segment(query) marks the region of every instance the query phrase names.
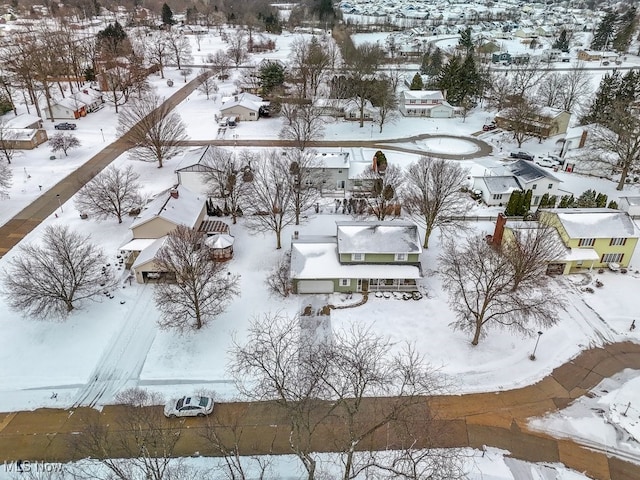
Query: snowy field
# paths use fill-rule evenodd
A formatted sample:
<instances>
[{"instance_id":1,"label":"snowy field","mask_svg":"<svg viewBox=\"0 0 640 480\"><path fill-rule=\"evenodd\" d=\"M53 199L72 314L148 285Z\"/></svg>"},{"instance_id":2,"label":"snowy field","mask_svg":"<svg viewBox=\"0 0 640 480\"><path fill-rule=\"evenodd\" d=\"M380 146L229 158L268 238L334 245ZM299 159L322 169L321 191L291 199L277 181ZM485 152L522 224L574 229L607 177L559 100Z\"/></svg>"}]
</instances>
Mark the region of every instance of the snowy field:
<instances>
[{"instance_id":1,"label":"snowy field","mask_svg":"<svg viewBox=\"0 0 640 480\"><path fill-rule=\"evenodd\" d=\"M236 239L234 259L228 263L229 272L240 275L242 293L210 327L198 333L182 335L156 329L157 311L152 300L152 286L128 285L126 272L118 269L119 286L97 302L89 302L63 322L36 322L8 309L4 299L0 297L0 329L3 333L0 355L0 411L33 409L45 406L68 407L86 393L87 384L93 377L111 375L117 379L114 389L138 385L172 396L207 390L220 399L237 398L226 369L227 353L234 335L241 339L252 316L280 310L294 316L305 303L305 297L271 298L266 291L263 279L282 253L275 250L275 239L269 235L250 235L242 220L230 230ZM638 331L628 332L630 313L635 311L634 296L639 290L640 253L636 252L629 276L610 273L600 276L605 285L593 294L583 293L578 286L583 277L558 278L558 287L566 291L570 306L559 314L557 325L543 332L534 363L528 359L536 339L494 330L478 347L471 347L469 337L448 327L453 318L447 304L447 297L435 273L440 242L436 233L431 247L422 257L425 276L420 287L426 295L421 301L404 301L371 297L363 307L334 311L331 321L333 330L347 329L355 323L367 323L376 332L398 341L411 340L430 362L453 379L455 393L494 391L533 383L586 348L608 341L640 340ZM52 161L47 144L16 157L11 166L15 178L8 200L0 200L0 224L6 221L114 139L117 117L110 106L77 121L82 147ZM494 112L474 111L465 119L399 119L378 134L378 126L361 128L355 122L331 121L326 127L326 140L389 140L427 133L465 136L478 132ZM92 236L107 254L111 268L116 268L119 246L128 240L130 217L121 226L111 220L99 223L81 219L70 200L25 239L26 243L38 240L45 226L60 223ZM192 139L204 140L216 137L215 118L222 94L231 94L235 85L230 81L221 85L217 99L209 100L196 91L177 108ZM161 170L155 164L134 162L125 154L114 162L118 166L132 164L141 177L146 195L154 195L174 184L179 156L167 161ZM615 199L620 194L611 181L557 171L562 190L578 195L590 187ZM506 135L492 132L478 135L494 147L492 156L463 162L473 173L499 163L515 146ZM294 229L304 234L333 234L336 221L350 218L332 213L326 204L319 215L309 218L305 225L285 230L283 252ZM276 138L282 121L276 118L241 123L235 131L239 139ZM476 151L468 140L446 140L434 138L405 146L435 152L469 155ZM521 469L545 467L512 466L497 453L476 461L495 463L496 475L470 478L522 479ZM176 69L167 69L165 77L174 79L174 88L155 75L151 80L161 97L167 97L184 83ZM640 386L633 372L619 378L620 398L637 396ZM537 155L557 152L556 138L543 142L528 142L522 147ZM293 35L277 37L278 49L272 58L286 58ZM390 151L388 161L405 166L418 157ZM214 36L198 54L205 55L225 45ZM0 260L0 271L17 252L16 248ZM494 228L490 223L478 223L476 229L489 233ZM565 472L555 477L572 480L585 477ZM542 425L544 429L563 431L557 423ZM338 294L326 300L338 304L346 300ZM553 478L538 469L531 478ZM473 215L495 211L476 206ZM638 193L638 186L629 186L622 194ZM51 121L44 121L49 134L55 133ZM621 400L616 403L616 418L620 419ZM114 399L107 395L100 402L107 403Z\"/></svg>"}]
</instances>

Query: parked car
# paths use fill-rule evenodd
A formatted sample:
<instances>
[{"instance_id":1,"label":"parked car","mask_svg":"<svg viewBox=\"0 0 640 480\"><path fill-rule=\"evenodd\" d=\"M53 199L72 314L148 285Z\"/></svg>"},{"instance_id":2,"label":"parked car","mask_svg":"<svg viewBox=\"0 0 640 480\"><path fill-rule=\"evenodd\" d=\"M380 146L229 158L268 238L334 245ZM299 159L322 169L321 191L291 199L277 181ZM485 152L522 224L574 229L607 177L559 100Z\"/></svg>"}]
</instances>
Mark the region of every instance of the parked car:
<instances>
[{"instance_id":1,"label":"parked car","mask_svg":"<svg viewBox=\"0 0 640 480\"><path fill-rule=\"evenodd\" d=\"M510 157L514 158L525 159L523 160L533 161L535 157L531 154L529 152L523 151L516 151L510 153Z\"/></svg>"},{"instance_id":2,"label":"parked car","mask_svg":"<svg viewBox=\"0 0 640 480\"><path fill-rule=\"evenodd\" d=\"M164 406L164 415L169 418L182 417L197 416L202 417L208 415L213 412L214 404L213 400L209 397L193 396L186 396L181 398L172 400Z\"/></svg>"},{"instance_id":3,"label":"parked car","mask_svg":"<svg viewBox=\"0 0 640 480\"><path fill-rule=\"evenodd\" d=\"M550 157L539 157L534 160L534 161L537 165L550 168L556 167L560 165L560 163L554 159Z\"/></svg>"},{"instance_id":4,"label":"parked car","mask_svg":"<svg viewBox=\"0 0 640 480\"><path fill-rule=\"evenodd\" d=\"M493 130L497 128L497 126L495 122L491 122L491 123L483 125L483 131L489 131Z\"/></svg>"},{"instance_id":5,"label":"parked car","mask_svg":"<svg viewBox=\"0 0 640 480\"><path fill-rule=\"evenodd\" d=\"M62 123L55 124L54 127L57 130L74 130L77 128L76 124L67 122L60 122Z\"/></svg>"}]
</instances>

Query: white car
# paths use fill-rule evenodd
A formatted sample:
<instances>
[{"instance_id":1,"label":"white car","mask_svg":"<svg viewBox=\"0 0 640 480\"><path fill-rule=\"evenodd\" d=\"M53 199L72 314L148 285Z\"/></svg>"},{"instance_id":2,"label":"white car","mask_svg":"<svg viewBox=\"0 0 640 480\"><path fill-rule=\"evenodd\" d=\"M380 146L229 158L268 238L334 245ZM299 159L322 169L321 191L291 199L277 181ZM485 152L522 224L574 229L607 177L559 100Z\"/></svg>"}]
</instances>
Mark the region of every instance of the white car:
<instances>
[{"instance_id":1,"label":"white car","mask_svg":"<svg viewBox=\"0 0 640 480\"><path fill-rule=\"evenodd\" d=\"M550 157L537 157L539 158L535 158L534 162L539 166L552 168L560 165L560 162Z\"/></svg>"},{"instance_id":2,"label":"white car","mask_svg":"<svg viewBox=\"0 0 640 480\"><path fill-rule=\"evenodd\" d=\"M214 405L213 399L209 397L192 396L188 397L186 396L179 399L173 400L166 404L164 410L164 415L169 418L182 417L197 416L202 417L208 415L213 411Z\"/></svg>"}]
</instances>

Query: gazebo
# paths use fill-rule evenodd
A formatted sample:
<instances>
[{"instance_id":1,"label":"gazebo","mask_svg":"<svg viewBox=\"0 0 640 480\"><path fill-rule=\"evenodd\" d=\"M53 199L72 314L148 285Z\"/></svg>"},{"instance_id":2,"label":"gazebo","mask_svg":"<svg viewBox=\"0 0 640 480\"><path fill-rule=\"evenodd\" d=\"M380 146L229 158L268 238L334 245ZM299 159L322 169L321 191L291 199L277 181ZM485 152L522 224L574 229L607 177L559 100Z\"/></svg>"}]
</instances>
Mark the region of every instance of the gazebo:
<instances>
[{"instance_id":1,"label":"gazebo","mask_svg":"<svg viewBox=\"0 0 640 480\"><path fill-rule=\"evenodd\" d=\"M216 261L227 261L233 257L233 251L234 237L225 233L219 233L207 237L204 243L211 251L211 258Z\"/></svg>"}]
</instances>

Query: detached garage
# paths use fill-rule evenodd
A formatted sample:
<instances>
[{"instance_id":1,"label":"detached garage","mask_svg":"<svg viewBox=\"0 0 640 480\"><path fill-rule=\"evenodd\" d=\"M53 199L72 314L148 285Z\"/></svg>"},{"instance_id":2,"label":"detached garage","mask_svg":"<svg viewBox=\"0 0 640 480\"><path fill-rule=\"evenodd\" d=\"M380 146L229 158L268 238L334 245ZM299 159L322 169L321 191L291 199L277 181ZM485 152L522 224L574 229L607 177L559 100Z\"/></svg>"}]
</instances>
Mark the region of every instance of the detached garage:
<instances>
[{"instance_id":1,"label":"detached garage","mask_svg":"<svg viewBox=\"0 0 640 480\"><path fill-rule=\"evenodd\" d=\"M296 293L301 294L315 294L334 293L334 284L332 280L299 280L296 285Z\"/></svg>"}]
</instances>

